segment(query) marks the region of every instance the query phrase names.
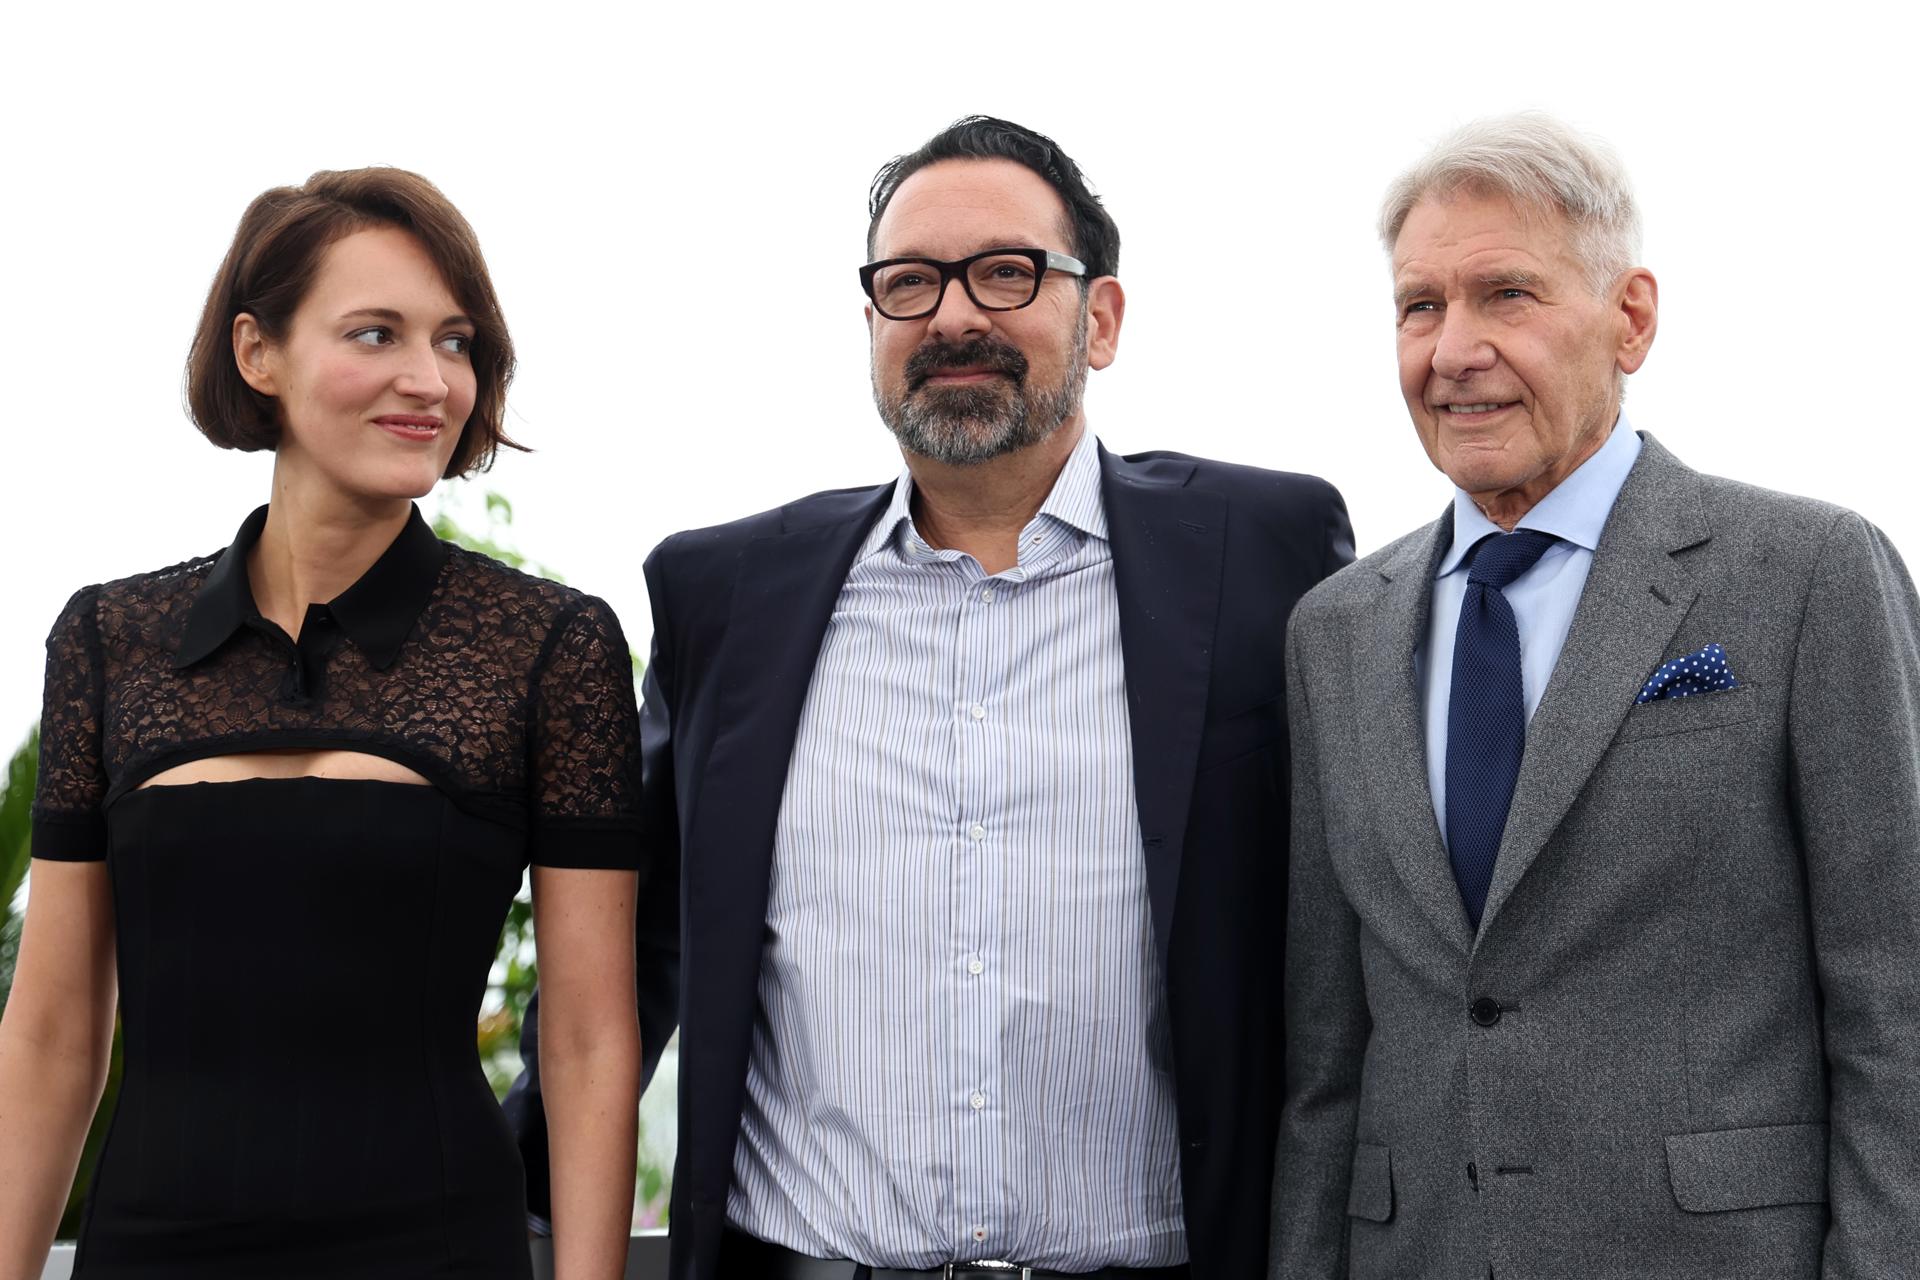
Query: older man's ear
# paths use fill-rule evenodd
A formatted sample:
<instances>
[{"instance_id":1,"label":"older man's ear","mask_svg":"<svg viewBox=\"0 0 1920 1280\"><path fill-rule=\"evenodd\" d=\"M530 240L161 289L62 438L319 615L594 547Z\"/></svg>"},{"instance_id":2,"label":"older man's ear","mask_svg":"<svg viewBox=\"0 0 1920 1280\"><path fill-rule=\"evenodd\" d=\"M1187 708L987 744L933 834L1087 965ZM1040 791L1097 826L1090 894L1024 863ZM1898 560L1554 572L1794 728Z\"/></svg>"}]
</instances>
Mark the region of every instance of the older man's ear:
<instances>
[{"instance_id":1,"label":"older man's ear","mask_svg":"<svg viewBox=\"0 0 1920 1280\"><path fill-rule=\"evenodd\" d=\"M1615 287L1619 295L1618 305L1621 321L1620 343L1616 359L1619 369L1626 374L1632 375L1644 364L1656 334L1658 306L1658 284L1652 273L1644 268L1633 268Z\"/></svg>"}]
</instances>

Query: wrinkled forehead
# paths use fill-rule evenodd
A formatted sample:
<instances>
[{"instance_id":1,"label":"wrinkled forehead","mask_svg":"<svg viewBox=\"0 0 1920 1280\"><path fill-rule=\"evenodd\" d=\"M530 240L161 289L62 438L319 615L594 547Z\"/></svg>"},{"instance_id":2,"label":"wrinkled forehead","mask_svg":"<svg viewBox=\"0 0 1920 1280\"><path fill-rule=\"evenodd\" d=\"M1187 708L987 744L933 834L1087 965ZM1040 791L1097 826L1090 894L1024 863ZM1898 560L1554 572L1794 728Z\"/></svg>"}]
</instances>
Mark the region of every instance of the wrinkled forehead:
<instances>
[{"instance_id":1,"label":"wrinkled forehead","mask_svg":"<svg viewBox=\"0 0 1920 1280\"><path fill-rule=\"evenodd\" d=\"M1578 266L1573 224L1556 205L1528 200L1483 184L1458 184L1426 191L1412 204L1395 238L1390 265L1396 278L1411 268L1457 262L1466 257L1514 256L1531 259L1543 266Z\"/></svg>"},{"instance_id":2,"label":"wrinkled forehead","mask_svg":"<svg viewBox=\"0 0 1920 1280\"><path fill-rule=\"evenodd\" d=\"M1031 247L1071 251L1072 241L1067 206L1044 177L1016 161L996 158L942 160L918 170L900 183L874 231L875 258L910 257L956 258L994 247Z\"/></svg>"}]
</instances>

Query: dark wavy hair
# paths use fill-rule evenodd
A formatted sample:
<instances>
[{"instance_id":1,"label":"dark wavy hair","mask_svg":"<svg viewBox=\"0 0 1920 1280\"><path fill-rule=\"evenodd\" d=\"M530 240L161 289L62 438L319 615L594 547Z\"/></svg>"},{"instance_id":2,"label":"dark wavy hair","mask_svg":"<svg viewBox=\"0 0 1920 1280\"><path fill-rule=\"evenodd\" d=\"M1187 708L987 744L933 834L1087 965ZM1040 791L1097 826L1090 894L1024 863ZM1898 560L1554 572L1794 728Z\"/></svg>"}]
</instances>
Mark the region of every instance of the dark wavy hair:
<instances>
[{"instance_id":1,"label":"dark wavy hair","mask_svg":"<svg viewBox=\"0 0 1920 1280\"><path fill-rule=\"evenodd\" d=\"M873 257L878 224L893 196L908 177L931 164L950 159L1008 159L1023 165L1045 179L1065 204L1072 252L1088 267L1088 279L1117 274L1120 244L1119 230L1098 196L1090 190L1079 167L1050 137L1005 120L976 114L956 121L911 153L899 156L884 164L873 179L869 199L870 224L867 240L868 257Z\"/></svg>"},{"instance_id":2,"label":"dark wavy hair","mask_svg":"<svg viewBox=\"0 0 1920 1280\"><path fill-rule=\"evenodd\" d=\"M475 403L444 473L448 478L488 468L500 446L524 449L503 432L505 397L516 364L510 336L477 239L464 217L431 182L415 173L389 166L314 173L303 186L273 188L254 199L243 214L231 245L212 282L187 361L186 395L190 416L202 432L219 447L253 451L277 447L282 423L276 398L254 390L239 373L232 348L232 326L238 314L251 314L268 340L283 340L293 315L311 287L326 249L351 233L382 226L401 227L419 240L475 329L468 354L477 378Z\"/></svg>"}]
</instances>

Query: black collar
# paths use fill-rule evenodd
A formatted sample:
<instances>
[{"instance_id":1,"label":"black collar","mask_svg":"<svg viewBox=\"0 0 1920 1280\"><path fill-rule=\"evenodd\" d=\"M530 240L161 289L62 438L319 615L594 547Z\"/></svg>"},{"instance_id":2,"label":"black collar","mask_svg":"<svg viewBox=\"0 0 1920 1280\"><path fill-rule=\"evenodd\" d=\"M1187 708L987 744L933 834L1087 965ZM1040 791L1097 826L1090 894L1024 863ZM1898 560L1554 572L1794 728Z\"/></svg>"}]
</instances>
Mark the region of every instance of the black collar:
<instances>
[{"instance_id":1,"label":"black collar","mask_svg":"<svg viewBox=\"0 0 1920 1280\"><path fill-rule=\"evenodd\" d=\"M446 549L414 505L401 533L361 578L326 606L347 636L365 654L373 667L382 671L392 664L433 592L446 559ZM172 664L177 671L199 662L218 650L240 627L265 624L254 601L247 569L247 555L265 527L269 507L261 506L249 516L214 565L196 596Z\"/></svg>"}]
</instances>

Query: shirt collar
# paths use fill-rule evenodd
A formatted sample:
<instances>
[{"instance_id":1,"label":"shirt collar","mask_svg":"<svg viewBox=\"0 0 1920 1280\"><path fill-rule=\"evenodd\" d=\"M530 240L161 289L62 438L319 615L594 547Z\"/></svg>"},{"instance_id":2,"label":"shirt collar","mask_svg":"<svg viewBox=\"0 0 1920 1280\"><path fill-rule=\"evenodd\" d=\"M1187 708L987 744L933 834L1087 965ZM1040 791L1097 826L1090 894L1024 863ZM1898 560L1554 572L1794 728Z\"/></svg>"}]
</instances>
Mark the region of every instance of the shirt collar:
<instances>
[{"instance_id":1,"label":"shirt collar","mask_svg":"<svg viewBox=\"0 0 1920 1280\"><path fill-rule=\"evenodd\" d=\"M1039 542L1043 518L1049 518L1070 530L1107 540L1108 526L1101 497L1098 441L1091 431L1084 429L1043 504L1021 535L1020 556L1026 561L1030 544ZM913 527L911 509L913 484L910 470L904 468L896 480L892 497L855 556L854 563L859 564L892 544L904 558L921 561L955 558L928 546Z\"/></svg>"},{"instance_id":2,"label":"shirt collar","mask_svg":"<svg viewBox=\"0 0 1920 1280\"><path fill-rule=\"evenodd\" d=\"M392 664L432 594L446 559L446 548L414 505L402 531L369 569L327 606L342 630L365 655L375 669L384 670ZM269 507L261 506L246 518L229 547L220 555L196 595L172 663L177 670L192 666L214 653L240 628L262 621L250 585L246 557L265 527Z\"/></svg>"},{"instance_id":3,"label":"shirt collar","mask_svg":"<svg viewBox=\"0 0 1920 1280\"><path fill-rule=\"evenodd\" d=\"M1080 532L1106 540L1108 536L1108 527L1100 492L1100 474L1097 440L1091 432L1084 430L1036 517L1050 517Z\"/></svg>"},{"instance_id":4,"label":"shirt collar","mask_svg":"<svg viewBox=\"0 0 1920 1280\"><path fill-rule=\"evenodd\" d=\"M1622 413L1600 449L1521 517L1515 527L1545 531L1570 544L1591 551L1596 550L1609 514L1640 452L1642 442ZM1504 532L1481 512L1468 494L1456 488L1453 506L1453 540L1434 575L1441 579L1458 570L1469 551L1485 536Z\"/></svg>"}]
</instances>

